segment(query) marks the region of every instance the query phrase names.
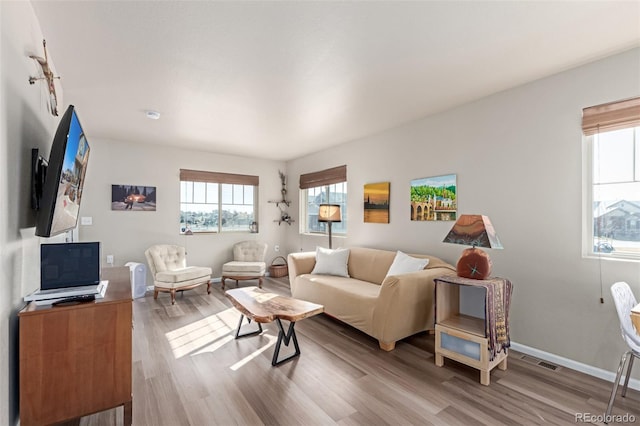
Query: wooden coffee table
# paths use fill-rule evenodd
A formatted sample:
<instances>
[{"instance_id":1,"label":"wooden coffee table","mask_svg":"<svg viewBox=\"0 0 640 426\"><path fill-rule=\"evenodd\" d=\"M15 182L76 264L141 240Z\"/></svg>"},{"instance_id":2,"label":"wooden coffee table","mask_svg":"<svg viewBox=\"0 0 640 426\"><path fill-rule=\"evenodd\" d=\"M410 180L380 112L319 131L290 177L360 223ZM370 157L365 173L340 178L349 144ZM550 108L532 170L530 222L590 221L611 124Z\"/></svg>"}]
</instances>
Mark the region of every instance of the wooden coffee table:
<instances>
[{"instance_id":1,"label":"wooden coffee table","mask_svg":"<svg viewBox=\"0 0 640 426\"><path fill-rule=\"evenodd\" d=\"M290 297L283 296L254 287L244 287L226 291L225 293L236 309L242 312L235 336L236 339L246 336L262 333L261 323L269 323L275 321L279 329L278 338L272 360L272 366L278 365L300 355L300 351L294 328L296 322L323 312L324 306ZM282 344L288 347L292 339L296 352L278 361L279 352ZM240 334L243 320L246 316L249 324L253 319L258 325L258 330ZM289 321L289 326L286 334L281 320Z\"/></svg>"}]
</instances>

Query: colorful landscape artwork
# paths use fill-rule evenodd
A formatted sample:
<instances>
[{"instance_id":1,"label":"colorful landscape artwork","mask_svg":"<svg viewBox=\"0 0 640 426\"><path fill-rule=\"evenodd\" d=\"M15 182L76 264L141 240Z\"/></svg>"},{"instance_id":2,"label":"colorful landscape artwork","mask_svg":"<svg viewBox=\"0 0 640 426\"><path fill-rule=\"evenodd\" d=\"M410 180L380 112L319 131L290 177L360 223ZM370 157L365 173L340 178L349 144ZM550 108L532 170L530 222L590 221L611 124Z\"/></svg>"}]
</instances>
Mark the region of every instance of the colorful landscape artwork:
<instances>
[{"instance_id":1,"label":"colorful landscape artwork","mask_svg":"<svg viewBox=\"0 0 640 426\"><path fill-rule=\"evenodd\" d=\"M411 221L452 221L456 220L457 214L457 195L456 174L416 179L411 181Z\"/></svg>"},{"instance_id":2,"label":"colorful landscape artwork","mask_svg":"<svg viewBox=\"0 0 640 426\"><path fill-rule=\"evenodd\" d=\"M379 183L364 184L364 223L389 223L389 211L390 189L390 182L383 182Z\"/></svg>"}]
</instances>

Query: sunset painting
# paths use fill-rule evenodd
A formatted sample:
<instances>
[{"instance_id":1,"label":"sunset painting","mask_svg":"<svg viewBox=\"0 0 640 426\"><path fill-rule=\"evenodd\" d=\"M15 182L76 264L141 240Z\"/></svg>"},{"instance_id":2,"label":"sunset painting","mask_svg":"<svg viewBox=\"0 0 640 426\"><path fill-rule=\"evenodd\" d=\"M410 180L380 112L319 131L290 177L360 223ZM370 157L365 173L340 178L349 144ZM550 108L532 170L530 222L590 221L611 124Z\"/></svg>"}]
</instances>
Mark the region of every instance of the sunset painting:
<instances>
[{"instance_id":1,"label":"sunset painting","mask_svg":"<svg viewBox=\"0 0 640 426\"><path fill-rule=\"evenodd\" d=\"M383 183L364 184L364 223L389 223L389 210L390 188L390 182L381 182Z\"/></svg>"}]
</instances>

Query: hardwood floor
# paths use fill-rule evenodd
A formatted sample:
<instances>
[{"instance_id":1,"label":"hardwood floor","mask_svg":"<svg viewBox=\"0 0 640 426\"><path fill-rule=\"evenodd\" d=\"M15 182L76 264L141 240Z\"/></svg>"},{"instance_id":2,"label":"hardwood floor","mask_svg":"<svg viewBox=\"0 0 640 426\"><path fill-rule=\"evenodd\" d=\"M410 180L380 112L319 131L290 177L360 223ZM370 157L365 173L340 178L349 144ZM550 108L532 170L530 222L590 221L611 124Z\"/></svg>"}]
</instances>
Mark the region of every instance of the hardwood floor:
<instances>
[{"instance_id":1,"label":"hardwood floor","mask_svg":"<svg viewBox=\"0 0 640 426\"><path fill-rule=\"evenodd\" d=\"M479 385L479 371L446 359L444 368L435 367L433 354L434 336L423 333L399 342L393 352L379 350L376 340L325 315L309 318L295 324L302 356L277 367L270 366L277 333L275 323L263 325L264 334L233 340L239 316L220 289L220 284L214 284L210 296L202 287L179 294L174 306L161 294L156 302L150 294L134 301L133 386L133 421L135 425L384 425L504 425L575 424L577 413L604 414L612 384L562 367L554 371L539 365L539 361L511 350L507 371L493 370L489 387ZM626 398L617 397L613 414L631 413L640 422L640 393L629 389ZM81 425L122 424L122 408L92 415L79 420ZM288 278L266 279L262 288L289 296ZM281 357L290 349L282 347ZM240 285L256 285L250 281Z\"/></svg>"}]
</instances>

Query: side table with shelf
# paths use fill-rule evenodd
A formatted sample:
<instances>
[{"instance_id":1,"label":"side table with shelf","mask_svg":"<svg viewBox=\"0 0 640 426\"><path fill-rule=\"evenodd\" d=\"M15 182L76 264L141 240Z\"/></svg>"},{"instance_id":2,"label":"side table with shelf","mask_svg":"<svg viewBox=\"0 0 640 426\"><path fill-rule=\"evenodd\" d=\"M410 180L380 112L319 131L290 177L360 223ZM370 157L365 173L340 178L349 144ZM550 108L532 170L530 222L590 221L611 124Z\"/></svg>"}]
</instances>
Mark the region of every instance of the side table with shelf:
<instances>
[{"instance_id":1,"label":"side table with shelf","mask_svg":"<svg viewBox=\"0 0 640 426\"><path fill-rule=\"evenodd\" d=\"M511 284L508 280L501 278L492 278L485 280L475 280L454 276L448 276L435 279L436 291L436 321L435 364L440 367L444 365L444 358L448 358L480 370L480 383L484 385L490 385L490 371L497 366L501 370L507 370L508 344L508 310L511 291ZM484 292L485 315L481 318L461 313L460 300L461 286L471 286L483 288ZM496 332L490 328L496 326L496 311L502 318L504 326L502 330L506 335L506 342L497 343L500 348L491 347L496 345L496 340L491 338ZM486 309L490 305L488 288L492 286L492 294L499 290L507 302L495 309Z\"/></svg>"}]
</instances>

